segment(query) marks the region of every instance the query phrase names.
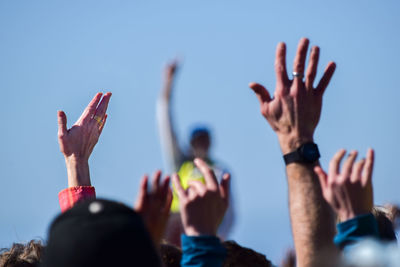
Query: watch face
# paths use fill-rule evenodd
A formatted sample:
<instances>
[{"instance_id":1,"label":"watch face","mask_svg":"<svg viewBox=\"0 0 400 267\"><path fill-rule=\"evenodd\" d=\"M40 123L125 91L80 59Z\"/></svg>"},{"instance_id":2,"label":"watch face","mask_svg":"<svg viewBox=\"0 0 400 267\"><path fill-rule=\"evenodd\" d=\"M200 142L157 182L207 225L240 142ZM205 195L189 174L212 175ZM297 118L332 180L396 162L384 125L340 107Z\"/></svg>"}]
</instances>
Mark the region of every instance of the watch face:
<instances>
[{"instance_id":1,"label":"watch face","mask_svg":"<svg viewBox=\"0 0 400 267\"><path fill-rule=\"evenodd\" d=\"M308 144L304 144L302 148L302 155L304 158L305 159L310 162L313 162L319 159L320 156L318 148L316 144L312 143L306 143Z\"/></svg>"}]
</instances>

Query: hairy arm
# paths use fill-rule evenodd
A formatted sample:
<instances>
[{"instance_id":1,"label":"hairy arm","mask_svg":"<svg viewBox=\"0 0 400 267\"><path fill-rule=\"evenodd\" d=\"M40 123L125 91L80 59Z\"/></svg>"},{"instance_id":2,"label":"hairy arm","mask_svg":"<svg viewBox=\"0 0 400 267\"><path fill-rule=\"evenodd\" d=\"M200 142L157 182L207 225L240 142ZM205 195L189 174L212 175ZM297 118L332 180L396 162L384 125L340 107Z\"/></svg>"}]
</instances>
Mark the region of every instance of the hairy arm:
<instances>
[{"instance_id":1,"label":"hairy arm","mask_svg":"<svg viewBox=\"0 0 400 267\"><path fill-rule=\"evenodd\" d=\"M303 37L299 44L295 59L293 72L297 74L293 79L289 80L286 69L286 47L284 43L278 44L276 54L275 69L277 80L276 89L272 98L269 93L262 85L255 83L250 84L260 103L261 112L277 135L283 155L294 151L303 144L314 141L314 132L320 118L323 94L335 70L335 64L331 61L326 68L324 74L316 88L313 85L316 74L319 55L319 48L315 46L311 49L310 58L304 81L303 76L309 41ZM332 211L323 198L318 178L312 169L320 163L316 162L312 164L306 163L291 163L286 166L286 170L289 190L289 205L293 236L294 240L297 259L297 266L316 266L321 252L330 248L334 248L332 241L334 234L334 223Z\"/></svg>"}]
</instances>

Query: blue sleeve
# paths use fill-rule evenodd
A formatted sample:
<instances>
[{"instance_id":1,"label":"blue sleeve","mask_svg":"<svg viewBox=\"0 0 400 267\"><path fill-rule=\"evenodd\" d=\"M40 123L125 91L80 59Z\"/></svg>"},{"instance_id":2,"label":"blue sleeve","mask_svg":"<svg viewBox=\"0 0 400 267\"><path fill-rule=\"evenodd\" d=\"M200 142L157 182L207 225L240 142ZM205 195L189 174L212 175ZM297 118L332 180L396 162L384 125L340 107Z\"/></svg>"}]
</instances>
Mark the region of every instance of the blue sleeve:
<instances>
[{"instance_id":1,"label":"blue sleeve","mask_svg":"<svg viewBox=\"0 0 400 267\"><path fill-rule=\"evenodd\" d=\"M379 234L377 222L373 214L369 213L368 214L360 215L353 218L344 222L337 224L337 233L334 239L335 245L342 249L349 245L353 244L366 238L366 237L379 238Z\"/></svg>"},{"instance_id":2,"label":"blue sleeve","mask_svg":"<svg viewBox=\"0 0 400 267\"><path fill-rule=\"evenodd\" d=\"M182 251L182 255L181 266L184 267L190 266L191 267L215 267L222 266L226 256L226 249L222 245L219 239L215 236L191 236L181 235Z\"/></svg>"}]
</instances>

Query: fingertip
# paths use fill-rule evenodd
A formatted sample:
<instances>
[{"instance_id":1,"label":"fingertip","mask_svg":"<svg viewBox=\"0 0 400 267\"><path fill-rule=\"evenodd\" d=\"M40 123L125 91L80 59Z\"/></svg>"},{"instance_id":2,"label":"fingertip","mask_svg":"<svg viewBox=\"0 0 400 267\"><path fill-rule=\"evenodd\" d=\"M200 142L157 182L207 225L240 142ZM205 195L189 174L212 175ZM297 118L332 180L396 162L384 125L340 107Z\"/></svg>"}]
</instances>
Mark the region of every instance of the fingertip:
<instances>
[{"instance_id":1,"label":"fingertip","mask_svg":"<svg viewBox=\"0 0 400 267\"><path fill-rule=\"evenodd\" d=\"M307 43L311 42L308 40L310 39L306 37L302 37L300 41L300 42L305 43L309 44Z\"/></svg>"},{"instance_id":2,"label":"fingertip","mask_svg":"<svg viewBox=\"0 0 400 267\"><path fill-rule=\"evenodd\" d=\"M249 88L250 88L254 90L254 87L258 86L257 85L257 83L253 82L251 82L248 84Z\"/></svg>"},{"instance_id":3,"label":"fingertip","mask_svg":"<svg viewBox=\"0 0 400 267\"><path fill-rule=\"evenodd\" d=\"M333 72L335 70L337 65L336 64L335 62L331 61L330 61L327 66L327 69L331 69Z\"/></svg>"},{"instance_id":4,"label":"fingertip","mask_svg":"<svg viewBox=\"0 0 400 267\"><path fill-rule=\"evenodd\" d=\"M198 158L196 158L192 161L194 162L196 166L202 165L204 163L202 159Z\"/></svg>"},{"instance_id":5,"label":"fingertip","mask_svg":"<svg viewBox=\"0 0 400 267\"><path fill-rule=\"evenodd\" d=\"M286 49L286 43L284 42L279 42L277 45L277 49Z\"/></svg>"}]
</instances>

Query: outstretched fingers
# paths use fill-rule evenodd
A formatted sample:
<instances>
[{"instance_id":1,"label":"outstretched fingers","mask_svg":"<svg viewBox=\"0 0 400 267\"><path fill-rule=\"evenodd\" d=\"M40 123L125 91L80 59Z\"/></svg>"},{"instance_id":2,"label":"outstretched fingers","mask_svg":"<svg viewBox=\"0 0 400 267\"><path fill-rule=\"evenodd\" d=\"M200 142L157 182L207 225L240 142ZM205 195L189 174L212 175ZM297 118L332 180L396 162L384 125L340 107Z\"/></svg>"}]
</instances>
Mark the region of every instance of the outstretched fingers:
<instances>
[{"instance_id":1,"label":"outstretched fingers","mask_svg":"<svg viewBox=\"0 0 400 267\"><path fill-rule=\"evenodd\" d=\"M342 180L347 180L351 177L352 169L353 171L353 166L357 156L358 152L354 150L355 151L351 151L344 163L343 166L342 170L341 175Z\"/></svg>"},{"instance_id":2,"label":"outstretched fingers","mask_svg":"<svg viewBox=\"0 0 400 267\"><path fill-rule=\"evenodd\" d=\"M271 97L269 93L265 87L260 84L253 82L252 81L249 85L249 87L253 90L257 97L261 106L271 101Z\"/></svg>"},{"instance_id":3,"label":"outstretched fingers","mask_svg":"<svg viewBox=\"0 0 400 267\"><path fill-rule=\"evenodd\" d=\"M351 178L350 179L351 183L355 183L362 182L362 171L365 164L365 159L362 159L355 163L351 174Z\"/></svg>"},{"instance_id":4,"label":"outstretched fingers","mask_svg":"<svg viewBox=\"0 0 400 267\"><path fill-rule=\"evenodd\" d=\"M63 111L59 111L57 112L58 122L58 136L61 137L66 135L68 130L67 129L67 119L66 115Z\"/></svg>"},{"instance_id":5,"label":"outstretched fingers","mask_svg":"<svg viewBox=\"0 0 400 267\"><path fill-rule=\"evenodd\" d=\"M309 43L309 40L306 38L302 38L299 42L295 58L294 60L293 71L294 72L300 75L301 76L298 76L294 77L293 82L298 84L299 87L303 81L302 76L304 75L305 65Z\"/></svg>"},{"instance_id":6,"label":"outstretched fingers","mask_svg":"<svg viewBox=\"0 0 400 267\"><path fill-rule=\"evenodd\" d=\"M285 43L282 42L277 45L276 51L275 64L275 69L276 77L278 84L283 85L276 88L279 88L284 89L284 85L288 84L289 80L287 73L286 64L286 47Z\"/></svg>"},{"instance_id":7,"label":"outstretched fingers","mask_svg":"<svg viewBox=\"0 0 400 267\"><path fill-rule=\"evenodd\" d=\"M319 51L320 51L318 46L314 46L311 50L309 62L307 69L305 82L306 90L313 90L313 86L314 82L317 72L318 63L319 59Z\"/></svg>"},{"instance_id":8,"label":"outstretched fingers","mask_svg":"<svg viewBox=\"0 0 400 267\"><path fill-rule=\"evenodd\" d=\"M367 155L365 164L363 170L363 175L362 173L363 178L362 179L363 185L365 185L369 183L371 183L372 179L373 168L375 155L373 154L375 154L373 149L369 148L367 152Z\"/></svg>"},{"instance_id":9,"label":"outstretched fingers","mask_svg":"<svg viewBox=\"0 0 400 267\"><path fill-rule=\"evenodd\" d=\"M218 189L218 182L212 169L208 166L206 162L199 158L194 159L194 163L203 175L205 180L206 186L209 189L215 191Z\"/></svg>"},{"instance_id":10,"label":"outstretched fingers","mask_svg":"<svg viewBox=\"0 0 400 267\"><path fill-rule=\"evenodd\" d=\"M332 179L339 175L340 171L340 164L346 152L346 150L344 149L340 149L334 156L330 162L329 169L329 177Z\"/></svg>"},{"instance_id":11,"label":"outstretched fingers","mask_svg":"<svg viewBox=\"0 0 400 267\"><path fill-rule=\"evenodd\" d=\"M79 122L86 123L90 121L94 115L99 102L103 94L101 93L97 93L93 98L84 111L78 121Z\"/></svg>"},{"instance_id":12,"label":"outstretched fingers","mask_svg":"<svg viewBox=\"0 0 400 267\"><path fill-rule=\"evenodd\" d=\"M104 117L104 118L99 127L99 136L101 134L104 128L108 115L106 114Z\"/></svg>"},{"instance_id":13,"label":"outstretched fingers","mask_svg":"<svg viewBox=\"0 0 400 267\"><path fill-rule=\"evenodd\" d=\"M220 184L219 188L220 194L222 198L223 199L227 201L229 200L230 190L230 185L231 177L229 173L225 173L222 178L221 184Z\"/></svg>"},{"instance_id":14,"label":"outstretched fingers","mask_svg":"<svg viewBox=\"0 0 400 267\"><path fill-rule=\"evenodd\" d=\"M336 68L336 64L333 62L329 62L324 72L323 76L320 81L316 89L318 93L323 94L325 91L334 73Z\"/></svg>"},{"instance_id":15,"label":"outstretched fingers","mask_svg":"<svg viewBox=\"0 0 400 267\"><path fill-rule=\"evenodd\" d=\"M107 92L103 97L96 110L94 116L98 117L102 120L104 117L106 113L108 106L108 104L112 95L112 93L111 92Z\"/></svg>"},{"instance_id":16,"label":"outstretched fingers","mask_svg":"<svg viewBox=\"0 0 400 267\"><path fill-rule=\"evenodd\" d=\"M185 190L183 188L181 184L179 176L176 173L172 175L172 181L176 192L178 196L180 201L182 201L186 200L187 196L187 194Z\"/></svg>"},{"instance_id":17,"label":"outstretched fingers","mask_svg":"<svg viewBox=\"0 0 400 267\"><path fill-rule=\"evenodd\" d=\"M148 176L146 175L145 174L142 178L141 183L140 181L139 192L138 197L135 206L135 210L139 212L142 211L146 202L147 194L148 180Z\"/></svg>"},{"instance_id":18,"label":"outstretched fingers","mask_svg":"<svg viewBox=\"0 0 400 267\"><path fill-rule=\"evenodd\" d=\"M153 177L151 187L152 187L151 190L153 193L157 193L159 191L161 175L161 171L159 170L157 170L153 175Z\"/></svg>"}]
</instances>

